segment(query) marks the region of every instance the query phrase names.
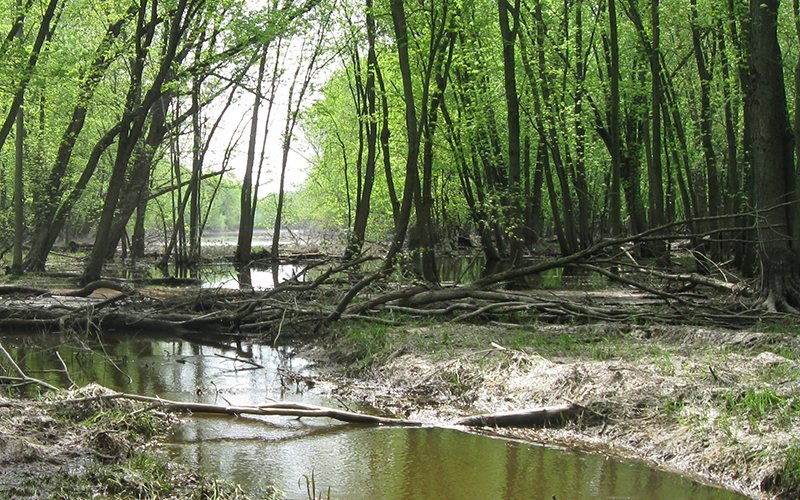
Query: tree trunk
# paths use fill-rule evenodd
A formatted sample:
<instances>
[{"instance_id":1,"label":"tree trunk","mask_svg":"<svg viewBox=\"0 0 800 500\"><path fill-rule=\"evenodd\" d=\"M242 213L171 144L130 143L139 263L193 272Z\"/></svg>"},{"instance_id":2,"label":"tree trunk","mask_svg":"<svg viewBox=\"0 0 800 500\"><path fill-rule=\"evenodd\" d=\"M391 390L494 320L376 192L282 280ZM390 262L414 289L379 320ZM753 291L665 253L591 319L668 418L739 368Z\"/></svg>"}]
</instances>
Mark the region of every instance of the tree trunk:
<instances>
[{"instance_id":1,"label":"tree trunk","mask_svg":"<svg viewBox=\"0 0 800 500\"><path fill-rule=\"evenodd\" d=\"M746 103L751 121L749 125L750 157L754 183L759 188L755 190L755 202L758 213L757 224L759 257L762 269L761 285L764 304L770 310L800 312L800 275L797 256L800 235L793 234L792 217L796 217L791 204L797 202L797 181L793 158L793 137L788 117L781 52L777 37L778 0L750 0L751 27L749 33L749 61L751 81Z\"/></svg>"},{"instance_id":2,"label":"tree trunk","mask_svg":"<svg viewBox=\"0 0 800 500\"><path fill-rule=\"evenodd\" d=\"M386 268L394 267L395 260L403 246L411 217L414 194L419 194L420 188L418 163L420 148L420 142L409 53L408 47L409 43L404 4L404 0L391 0L390 5L398 56L398 62L402 79L403 94L405 103L406 140L407 145L406 164L406 176L403 196L399 214L396 220L392 242L386 258Z\"/></svg>"},{"instance_id":3,"label":"tree trunk","mask_svg":"<svg viewBox=\"0 0 800 500\"><path fill-rule=\"evenodd\" d=\"M609 69L610 88L609 105L610 109L609 130L611 145L611 165L609 195L609 217L612 236L622 235L621 202L621 148L620 125L619 54L616 5L616 0L608 0L610 58Z\"/></svg>"},{"instance_id":4,"label":"tree trunk","mask_svg":"<svg viewBox=\"0 0 800 500\"><path fill-rule=\"evenodd\" d=\"M515 0L513 7L507 0L498 0L500 24L503 47L503 68L508 128L508 142L507 151L509 190L509 211L507 215L511 226L510 243L510 261L513 266L521 265L524 249L523 244L522 223L524 219L522 193L520 132L519 99L516 86L516 70L515 47L520 20L520 0Z\"/></svg>"},{"instance_id":5,"label":"tree trunk","mask_svg":"<svg viewBox=\"0 0 800 500\"><path fill-rule=\"evenodd\" d=\"M344 256L344 260L350 260L360 255L365 238L367 225L370 211L371 197L374 180L376 164L378 132L376 116L376 77L378 61L375 45L376 30L372 4L372 0L366 0L366 17L368 52L367 57L367 78L362 92L365 102L359 117L359 121L366 129L366 137L367 153L364 168L363 184L358 198L352 231Z\"/></svg>"},{"instance_id":6,"label":"tree trunk","mask_svg":"<svg viewBox=\"0 0 800 500\"><path fill-rule=\"evenodd\" d=\"M649 55L651 70L651 115L650 119L652 136L651 160L648 165L649 223L651 228L661 226L666 222L664 202L662 154L661 119L660 115L662 96L661 86L660 21L658 0L652 0L651 10L652 32L652 49ZM669 247L665 241L655 240L649 243L650 250L659 265L666 266L669 262Z\"/></svg>"},{"instance_id":7,"label":"tree trunk","mask_svg":"<svg viewBox=\"0 0 800 500\"><path fill-rule=\"evenodd\" d=\"M14 191L14 224L13 257L11 269L12 274L17 275L23 274L23 261L24 221L24 184L23 179L24 141L25 133L23 108L21 105L16 114L15 148ZM22 96L20 96L20 105L22 102Z\"/></svg>"},{"instance_id":8,"label":"tree trunk","mask_svg":"<svg viewBox=\"0 0 800 500\"><path fill-rule=\"evenodd\" d=\"M255 216L253 208L253 178L257 141L257 135L259 120L259 112L262 99L261 90L265 73L267 54L266 47L259 61L256 89L253 106L245 168L240 197L240 216L237 245L235 260L239 265L248 265L252 259L251 255Z\"/></svg>"},{"instance_id":9,"label":"tree trunk","mask_svg":"<svg viewBox=\"0 0 800 500\"><path fill-rule=\"evenodd\" d=\"M575 143L574 176L574 184L578 202L578 232L579 246L582 249L590 246L593 242L591 222L592 222L591 203L586 171L585 159L586 143L587 139L583 116L584 89L586 74L586 66L584 62L582 0L578 0L575 5L575 43L576 53L575 76L576 82L574 112L575 118L574 123Z\"/></svg>"}]
</instances>

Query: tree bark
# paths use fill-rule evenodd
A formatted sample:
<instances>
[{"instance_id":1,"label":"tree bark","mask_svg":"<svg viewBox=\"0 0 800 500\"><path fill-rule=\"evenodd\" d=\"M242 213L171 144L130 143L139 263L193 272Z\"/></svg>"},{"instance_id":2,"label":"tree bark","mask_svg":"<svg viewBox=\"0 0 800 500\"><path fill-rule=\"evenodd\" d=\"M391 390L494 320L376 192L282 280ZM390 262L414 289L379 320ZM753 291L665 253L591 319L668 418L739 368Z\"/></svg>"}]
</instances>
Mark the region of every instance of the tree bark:
<instances>
[{"instance_id":1,"label":"tree bark","mask_svg":"<svg viewBox=\"0 0 800 500\"><path fill-rule=\"evenodd\" d=\"M610 58L609 69L610 88L609 103L610 108L609 125L609 130L611 145L611 165L609 195L609 212L610 228L612 236L622 235L621 202L621 152L620 121L619 56L619 49L617 23L616 0L608 0Z\"/></svg>"},{"instance_id":2,"label":"tree bark","mask_svg":"<svg viewBox=\"0 0 800 500\"><path fill-rule=\"evenodd\" d=\"M240 201L240 216L237 245L235 256L235 261L241 265L248 265L251 260L252 240L254 228L253 191L253 173L257 142L257 133L259 121L259 114L262 98L261 90L265 72L267 51L265 47L259 61L256 86L253 105L244 176L242 182Z\"/></svg>"},{"instance_id":3,"label":"tree bark","mask_svg":"<svg viewBox=\"0 0 800 500\"><path fill-rule=\"evenodd\" d=\"M522 198L521 157L519 97L517 92L516 73L515 46L520 23L520 0L515 0L513 5L507 0L498 0L499 14L502 41L503 45L503 63L504 89L506 101L508 130L507 147L508 174L509 184L509 211L508 216L511 227L510 242L510 259L512 265L521 265L524 249L523 244L524 238L521 231L524 218L522 210L524 203Z\"/></svg>"},{"instance_id":4,"label":"tree bark","mask_svg":"<svg viewBox=\"0 0 800 500\"><path fill-rule=\"evenodd\" d=\"M367 151L364 167L363 183L358 197L352 231L344 256L344 260L350 260L360 255L364 243L369 215L376 167L378 132L376 112L376 77L378 62L376 47L376 30L372 0L366 0L367 54L367 75L362 91L358 93L363 96L364 102L359 113L359 124L365 128Z\"/></svg>"},{"instance_id":5,"label":"tree bark","mask_svg":"<svg viewBox=\"0 0 800 500\"><path fill-rule=\"evenodd\" d=\"M749 113L750 160L755 186L755 200L757 212L758 252L762 270L761 285L763 300L767 309L800 313L800 277L797 254L800 240L793 231L791 204L797 202L797 181L793 158L793 136L788 117L781 52L777 37L778 0L750 0L749 61L751 81L746 103Z\"/></svg>"}]
</instances>

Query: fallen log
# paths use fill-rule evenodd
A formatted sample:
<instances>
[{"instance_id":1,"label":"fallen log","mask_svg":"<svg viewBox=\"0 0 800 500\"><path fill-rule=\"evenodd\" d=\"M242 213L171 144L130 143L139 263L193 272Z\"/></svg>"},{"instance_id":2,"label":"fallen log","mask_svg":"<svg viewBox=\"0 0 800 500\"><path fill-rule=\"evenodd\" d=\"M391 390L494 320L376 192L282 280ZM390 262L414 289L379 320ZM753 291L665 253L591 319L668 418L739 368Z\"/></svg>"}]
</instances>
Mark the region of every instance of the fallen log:
<instances>
[{"instance_id":1,"label":"fallen log","mask_svg":"<svg viewBox=\"0 0 800 500\"><path fill-rule=\"evenodd\" d=\"M126 399L149 403L160 407L167 411L197 413L209 413L235 415L250 414L248 415L307 417L326 417L348 423L394 426L422 426L422 422L403 419L376 416L347 411L328 407L291 402L278 402L255 406L220 405L205 403L199 403L175 401L160 398L121 393L114 393L98 396L102 399Z\"/></svg>"},{"instance_id":2,"label":"fallen log","mask_svg":"<svg viewBox=\"0 0 800 500\"><path fill-rule=\"evenodd\" d=\"M519 411L477 415L459 419L454 425L478 427L555 427L560 426L579 417L583 414L584 408L575 404L559 405Z\"/></svg>"},{"instance_id":3,"label":"fallen log","mask_svg":"<svg viewBox=\"0 0 800 500\"><path fill-rule=\"evenodd\" d=\"M106 288L124 293L133 291L131 288L109 280L97 280L87 284L82 288L77 290L61 293L62 296L87 297L99 288Z\"/></svg>"}]
</instances>

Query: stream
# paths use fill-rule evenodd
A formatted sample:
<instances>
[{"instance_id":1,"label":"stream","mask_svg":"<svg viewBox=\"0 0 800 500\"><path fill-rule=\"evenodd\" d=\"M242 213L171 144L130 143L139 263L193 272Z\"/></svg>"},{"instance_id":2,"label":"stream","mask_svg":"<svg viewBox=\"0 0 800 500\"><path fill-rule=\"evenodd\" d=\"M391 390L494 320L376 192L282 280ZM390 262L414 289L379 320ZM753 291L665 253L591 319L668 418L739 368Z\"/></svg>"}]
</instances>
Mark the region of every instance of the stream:
<instances>
[{"instance_id":1,"label":"stream","mask_svg":"<svg viewBox=\"0 0 800 500\"><path fill-rule=\"evenodd\" d=\"M324 418L298 420L286 417L242 417L195 415L188 417L164 446L180 461L239 484L255 496L276 484L289 500L307 500L306 478L314 477L319 495L336 500L495 500L644 499L724 500L747 498L681 477L653 470L645 466L567 450L502 439L446 428L386 428L345 424ZM104 337L102 343L54 336L8 335L0 338L27 374L67 387L68 383L56 355L58 350L78 386L94 381L115 390L179 400L242 405L261 404L271 398L342 407L345 403L324 398L326 390L313 382L314 369L310 362L296 355L295 347L221 342L195 343L183 340L149 337ZM370 409L346 405L348 409L366 411Z\"/></svg>"}]
</instances>

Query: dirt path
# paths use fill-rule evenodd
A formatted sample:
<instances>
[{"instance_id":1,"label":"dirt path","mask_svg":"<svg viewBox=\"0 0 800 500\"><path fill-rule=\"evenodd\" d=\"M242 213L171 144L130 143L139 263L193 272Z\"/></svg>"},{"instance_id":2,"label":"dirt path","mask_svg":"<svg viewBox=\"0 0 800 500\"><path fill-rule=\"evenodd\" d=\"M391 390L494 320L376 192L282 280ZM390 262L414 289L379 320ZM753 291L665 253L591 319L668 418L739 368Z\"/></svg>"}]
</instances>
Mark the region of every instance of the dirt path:
<instances>
[{"instance_id":1,"label":"dirt path","mask_svg":"<svg viewBox=\"0 0 800 500\"><path fill-rule=\"evenodd\" d=\"M596 453L642 461L656 468L677 472L757 498L797 498L800 473L800 362L800 345L793 331L729 331L688 327L596 325L584 326L536 326L525 330L501 324L481 326L440 324L414 328L348 327L309 350L332 375L351 375L358 383L337 384L332 393L341 398L365 400L382 409L411 419L446 423L468 414L510 411L575 401L601 416L555 429L496 430L498 434L537 442L563 445Z\"/></svg>"}]
</instances>

